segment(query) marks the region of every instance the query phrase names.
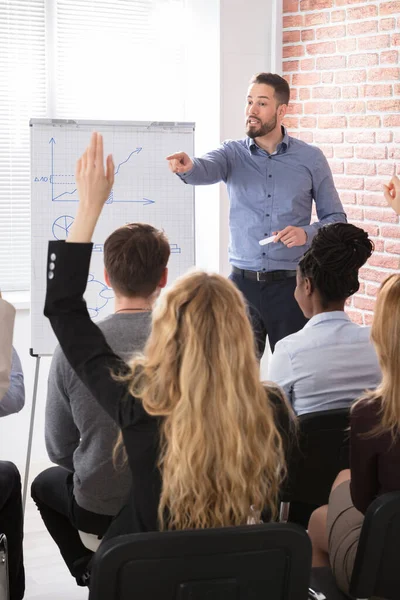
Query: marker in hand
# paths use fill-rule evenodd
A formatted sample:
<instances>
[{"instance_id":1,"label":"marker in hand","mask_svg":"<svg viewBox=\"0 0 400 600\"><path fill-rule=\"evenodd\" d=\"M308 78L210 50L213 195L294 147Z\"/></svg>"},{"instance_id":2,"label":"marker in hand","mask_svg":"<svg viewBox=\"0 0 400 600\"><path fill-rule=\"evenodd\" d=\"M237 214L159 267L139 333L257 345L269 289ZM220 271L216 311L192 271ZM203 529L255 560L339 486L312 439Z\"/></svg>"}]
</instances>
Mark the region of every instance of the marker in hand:
<instances>
[{"instance_id":1,"label":"marker in hand","mask_svg":"<svg viewBox=\"0 0 400 600\"><path fill-rule=\"evenodd\" d=\"M261 246L269 244L273 242L276 236L276 234L269 237L263 239L259 241L259 243Z\"/></svg>"}]
</instances>

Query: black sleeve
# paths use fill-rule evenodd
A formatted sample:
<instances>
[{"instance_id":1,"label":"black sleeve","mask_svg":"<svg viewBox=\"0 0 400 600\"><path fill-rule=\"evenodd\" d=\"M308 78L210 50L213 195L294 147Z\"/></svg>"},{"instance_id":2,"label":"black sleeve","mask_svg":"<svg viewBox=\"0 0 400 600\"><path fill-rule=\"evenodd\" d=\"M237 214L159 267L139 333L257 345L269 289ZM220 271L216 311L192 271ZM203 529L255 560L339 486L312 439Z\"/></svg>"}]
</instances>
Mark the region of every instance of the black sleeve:
<instances>
[{"instance_id":1,"label":"black sleeve","mask_svg":"<svg viewBox=\"0 0 400 600\"><path fill-rule=\"evenodd\" d=\"M116 423L122 428L143 419L144 412L138 402L128 394L126 384L115 380L111 373L127 374L129 368L109 347L102 332L92 321L88 313L83 296L87 283L92 247L92 243L67 243L63 241L50 241L48 249L47 276L47 289L44 313L49 319L54 332L67 359L78 376L101 405Z\"/></svg>"}]
</instances>

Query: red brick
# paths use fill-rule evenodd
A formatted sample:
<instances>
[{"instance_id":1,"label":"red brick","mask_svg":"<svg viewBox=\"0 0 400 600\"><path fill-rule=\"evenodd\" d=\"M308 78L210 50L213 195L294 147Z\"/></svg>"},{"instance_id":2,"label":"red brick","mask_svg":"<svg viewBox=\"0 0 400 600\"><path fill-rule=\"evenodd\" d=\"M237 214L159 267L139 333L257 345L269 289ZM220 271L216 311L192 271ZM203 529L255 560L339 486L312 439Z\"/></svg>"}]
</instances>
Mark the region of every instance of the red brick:
<instances>
[{"instance_id":1,"label":"red brick","mask_svg":"<svg viewBox=\"0 0 400 600\"><path fill-rule=\"evenodd\" d=\"M319 83L320 81L320 74L318 73L298 73L293 75L293 82L292 82L294 86L311 86Z\"/></svg>"},{"instance_id":2,"label":"red brick","mask_svg":"<svg viewBox=\"0 0 400 600\"><path fill-rule=\"evenodd\" d=\"M349 127L361 127L365 128L372 127L380 127L380 117L376 115L366 115L362 116L349 116Z\"/></svg>"},{"instance_id":3,"label":"red brick","mask_svg":"<svg viewBox=\"0 0 400 600\"><path fill-rule=\"evenodd\" d=\"M365 284L364 282L360 282L359 285L359 289L357 293L361 294L365 294Z\"/></svg>"},{"instance_id":4,"label":"red brick","mask_svg":"<svg viewBox=\"0 0 400 600\"><path fill-rule=\"evenodd\" d=\"M317 120L313 117L305 116L307 117L302 117L300 120L300 127L309 128L315 128L317 125Z\"/></svg>"},{"instance_id":5,"label":"red brick","mask_svg":"<svg viewBox=\"0 0 400 600\"><path fill-rule=\"evenodd\" d=\"M283 29L299 27L302 27L304 18L303 15L295 15L291 16L284 16L283 19Z\"/></svg>"},{"instance_id":6,"label":"red brick","mask_svg":"<svg viewBox=\"0 0 400 600\"><path fill-rule=\"evenodd\" d=\"M400 95L400 84L395 84L394 87L394 94L396 95Z\"/></svg>"},{"instance_id":7,"label":"red brick","mask_svg":"<svg viewBox=\"0 0 400 600\"><path fill-rule=\"evenodd\" d=\"M357 308L365 310L369 310L373 311L375 303L375 301L374 300L356 295L353 299L354 303L354 307Z\"/></svg>"},{"instance_id":8,"label":"red brick","mask_svg":"<svg viewBox=\"0 0 400 600\"><path fill-rule=\"evenodd\" d=\"M400 238L400 227L396 226L392 225L394 226L383 226L381 229L381 233L383 237L388 238Z\"/></svg>"},{"instance_id":9,"label":"red brick","mask_svg":"<svg viewBox=\"0 0 400 600\"><path fill-rule=\"evenodd\" d=\"M340 194L340 198L343 204L346 205L351 204L355 204L356 202L356 194L351 192L343 192L343 190Z\"/></svg>"},{"instance_id":10,"label":"red brick","mask_svg":"<svg viewBox=\"0 0 400 600\"><path fill-rule=\"evenodd\" d=\"M386 148L381 146L356 146L356 158L366 158L370 160L381 160L386 158Z\"/></svg>"},{"instance_id":11,"label":"red brick","mask_svg":"<svg viewBox=\"0 0 400 600\"><path fill-rule=\"evenodd\" d=\"M390 46L390 35L375 35L377 36L366 37L362 37L358 39L358 49L371 49L375 50L379 48L386 48Z\"/></svg>"},{"instance_id":12,"label":"red brick","mask_svg":"<svg viewBox=\"0 0 400 600\"><path fill-rule=\"evenodd\" d=\"M302 44L297 44L299 45L285 46L283 47L282 52L283 58L304 56L305 52L304 47Z\"/></svg>"},{"instance_id":13,"label":"red brick","mask_svg":"<svg viewBox=\"0 0 400 600\"><path fill-rule=\"evenodd\" d=\"M351 131L346 133L346 142L355 144L362 143L375 143L375 132L366 131L360 132L362 131Z\"/></svg>"},{"instance_id":14,"label":"red brick","mask_svg":"<svg viewBox=\"0 0 400 600\"><path fill-rule=\"evenodd\" d=\"M392 80L399 81L400 77L400 68L384 67L386 68L382 68L370 69L368 72L368 81L379 81Z\"/></svg>"},{"instance_id":15,"label":"red brick","mask_svg":"<svg viewBox=\"0 0 400 600\"><path fill-rule=\"evenodd\" d=\"M330 160L329 163L331 170L332 174L343 174L344 172L344 162L334 161Z\"/></svg>"},{"instance_id":16,"label":"red brick","mask_svg":"<svg viewBox=\"0 0 400 600\"><path fill-rule=\"evenodd\" d=\"M358 220L363 220L363 209L359 207L355 206L351 206L353 207L346 207L346 214L348 218L349 221Z\"/></svg>"},{"instance_id":17,"label":"red brick","mask_svg":"<svg viewBox=\"0 0 400 600\"><path fill-rule=\"evenodd\" d=\"M290 74L287 74L283 75L283 78L289 83L289 87L291 85L292 75Z\"/></svg>"},{"instance_id":18,"label":"red brick","mask_svg":"<svg viewBox=\"0 0 400 600\"><path fill-rule=\"evenodd\" d=\"M365 113L365 103L362 101L343 101L335 103L335 113L352 113L354 114Z\"/></svg>"},{"instance_id":19,"label":"red brick","mask_svg":"<svg viewBox=\"0 0 400 600\"><path fill-rule=\"evenodd\" d=\"M363 315L363 324L366 326L371 326L373 322L374 318L374 313L370 312L364 312Z\"/></svg>"},{"instance_id":20,"label":"red brick","mask_svg":"<svg viewBox=\"0 0 400 600\"><path fill-rule=\"evenodd\" d=\"M331 87L323 86L325 87L314 87L312 90L312 94L313 98L320 99L336 99L340 98L341 88L337 86ZM316 59L319 60L321 59Z\"/></svg>"},{"instance_id":21,"label":"red brick","mask_svg":"<svg viewBox=\"0 0 400 600\"><path fill-rule=\"evenodd\" d=\"M346 36L346 27L343 25L338 25L334 26L317 28L316 33L316 39L329 39L342 38Z\"/></svg>"},{"instance_id":22,"label":"red brick","mask_svg":"<svg viewBox=\"0 0 400 600\"><path fill-rule=\"evenodd\" d=\"M313 133L310 131L301 131L298 138L307 143L313 143Z\"/></svg>"},{"instance_id":23,"label":"red brick","mask_svg":"<svg viewBox=\"0 0 400 600\"><path fill-rule=\"evenodd\" d=\"M365 6L361 7L351 8L347 10L347 16L346 14L348 20L355 20L364 19L376 16L378 14L376 5L371 5L369 6Z\"/></svg>"},{"instance_id":24,"label":"red brick","mask_svg":"<svg viewBox=\"0 0 400 600\"><path fill-rule=\"evenodd\" d=\"M305 15L305 26L308 27L316 25L324 24L329 22L329 13L327 12L314 12Z\"/></svg>"},{"instance_id":25,"label":"red brick","mask_svg":"<svg viewBox=\"0 0 400 600\"><path fill-rule=\"evenodd\" d=\"M331 54L335 53L336 49L336 42L321 42L319 43L311 44L307 44L306 47L307 54L315 55L316 54Z\"/></svg>"},{"instance_id":26,"label":"red brick","mask_svg":"<svg viewBox=\"0 0 400 600\"><path fill-rule=\"evenodd\" d=\"M396 33L391 36L391 42L393 46L399 46L400 44L400 34L398 33Z\"/></svg>"},{"instance_id":27,"label":"red brick","mask_svg":"<svg viewBox=\"0 0 400 600\"><path fill-rule=\"evenodd\" d=\"M341 22L345 21L346 15L345 10L339 10L335 11L332 11L331 14L331 22Z\"/></svg>"},{"instance_id":28,"label":"red brick","mask_svg":"<svg viewBox=\"0 0 400 600\"><path fill-rule=\"evenodd\" d=\"M378 209L374 208L375 209L365 209L365 219L372 221L378 221L386 223L398 223L398 217L391 208L382 208Z\"/></svg>"},{"instance_id":29,"label":"red brick","mask_svg":"<svg viewBox=\"0 0 400 600\"><path fill-rule=\"evenodd\" d=\"M285 117L284 120L284 125L289 129L293 129L298 128L299 124L299 120L298 117Z\"/></svg>"},{"instance_id":30,"label":"red brick","mask_svg":"<svg viewBox=\"0 0 400 600\"><path fill-rule=\"evenodd\" d=\"M336 177L334 178L337 189L352 190L360 190L364 189L364 181L362 178L342 177Z\"/></svg>"},{"instance_id":31,"label":"red brick","mask_svg":"<svg viewBox=\"0 0 400 600\"><path fill-rule=\"evenodd\" d=\"M400 256L400 242L386 242L385 245L385 251L388 253L395 254L399 254Z\"/></svg>"},{"instance_id":32,"label":"red brick","mask_svg":"<svg viewBox=\"0 0 400 600\"><path fill-rule=\"evenodd\" d=\"M283 72L297 72L299 68L299 61L284 61L283 64Z\"/></svg>"},{"instance_id":33,"label":"red brick","mask_svg":"<svg viewBox=\"0 0 400 600\"><path fill-rule=\"evenodd\" d=\"M308 100L310 97L310 89L308 88L300 88L299 96L300 100Z\"/></svg>"},{"instance_id":34,"label":"red brick","mask_svg":"<svg viewBox=\"0 0 400 600\"><path fill-rule=\"evenodd\" d=\"M400 1L398 0L391 0L388 2L380 3L379 9L379 13L380 15L391 14L399 14L400 12Z\"/></svg>"},{"instance_id":35,"label":"red brick","mask_svg":"<svg viewBox=\"0 0 400 600\"><path fill-rule=\"evenodd\" d=\"M304 11L313 10L317 10L325 8L332 8L333 6L333 0L301 0L300 3L300 10Z\"/></svg>"},{"instance_id":36,"label":"red brick","mask_svg":"<svg viewBox=\"0 0 400 600\"><path fill-rule=\"evenodd\" d=\"M343 52L347 53L352 51L356 49L357 44L356 43L356 39L352 38L347 39L337 40L337 51L339 52Z\"/></svg>"},{"instance_id":37,"label":"red brick","mask_svg":"<svg viewBox=\"0 0 400 600\"><path fill-rule=\"evenodd\" d=\"M293 101L298 99L298 89L296 88L292 88L290 92L290 100Z\"/></svg>"},{"instance_id":38,"label":"red brick","mask_svg":"<svg viewBox=\"0 0 400 600\"><path fill-rule=\"evenodd\" d=\"M332 103L328 102L306 102L305 105L304 110L305 108L305 113L310 114L329 114L333 112L333 107Z\"/></svg>"},{"instance_id":39,"label":"red brick","mask_svg":"<svg viewBox=\"0 0 400 600\"><path fill-rule=\"evenodd\" d=\"M376 297L380 288L380 285L376 284L368 283L366 286L366 295L374 297Z\"/></svg>"},{"instance_id":40,"label":"red brick","mask_svg":"<svg viewBox=\"0 0 400 600\"><path fill-rule=\"evenodd\" d=\"M367 102L367 106L369 111L378 112L395 112L400 111L400 100L392 99L390 100L372 100Z\"/></svg>"},{"instance_id":41,"label":"red brick","mask_svg":"<svg viewBox=\"0 0 400 600\"><path fill-rule=\"evenodd\" d=\"M388 162L382 162L384 163L379 163L377 167L377 171L378 175L384 175L388 177L394 176L395 172L395 165Z\"/></svg>"},{"instance_id":42,"label":"red brick","mask_svg":"<svg viewBox=\"0 0 400 600\"><path fill-rule=\"evenodd\" d=\"M388 153L388 158L391 159L400 160L400 148L389 148Z\"/></svg>"},{"instance_id":43,"label":"red brick","mask_svg":"<svg viewBox=\"0 0 400 600\"><path fill-rule=\"evenodd\" d=\"M302 59L300 62L300 69L303 71L313 71L315 68L315 59L313 58L308 58L306 59Z\"/></svg>"},{"instance_id":44,"label":"red brick","mask_svg":"<svg viewBox=\"0 0 400 600\"><path fill-rule=\"evenodd\" d=\"M378 24L377 21L362 21L357 23L352 23L348 25L347 32L348 35L356 36L361 34L377 32L378 28Z\"/></svg>"},{"instance_id":45,"label":"red brick","mask_svg":"<svg viewBox=\"0 0 400 600\"><path fill-rule=\"evenodd\" d=\"M378 236L379 234L379 230L378 226L368 223L361 222L355 221L353 224L358 227L359 227L368 233L369 236Z\"/></svg>"},{"instance_id":46,"label":"red brick","mask_svg":"<svg viewBox=\"0 0 400 600\"><path fill-rule=\"evenodd\" d=\"M387 84L379 84L375 85L367 84L362 86L363 96L383 97L392 95L392 86Z\"/></svg>"},{"instance_id":47,"label":"red brick","mask_svg":"<svg viewBox=\"0 0 400 600\"><path fill-rule=\"evenodd\" d=\"M323 72L321 76L321 83L327 83L329 84L333 82L333 76L334 78L333 72Z\"/></svg>"},{"instance_id":48,"label":"red brick","mask_svg":"<svg viewBox=\"0 0 400 600\"><path fill-rule=\"evenodd\" d=\"M345 6L353 4L358 4L363 3L366 1L364 0L336 0L335 5L339 7L340 6Z\"/></svg>"},{"instance_id":49,"label":"red brick","mask_svg":"<svg viewBox=\"0 0 400 600\"><path fill-rule=\"evenodd\" d=\"M363 320L362 313L358 311L352 310L350 310L346 308L346 312L349 317L351 320L353 322L359 325L363 325Z\"/></svg>"},{"instance_id":50,"label":"red brick","mask_svg":"<svg viewBox=\"0 0 400 600\"><path fill-rule=\"evenodd\" d=\"M376 135L376 139L377 143L391 143L393 140L393 133L390 131L378 131Z\"/></svg>"},{"instance_id":51,"label":"red brick","mask_svg":"<svg viewBox=\"0 0 400 600\"><path fill-rule=\"evenodd\" d=\"M332 56L330 57L323 57L317 58L316 63L316 68L320 70L324 70L340 68L346 68L346 56Z\"/></svg>"},{"instance_id":52,"label":"red brick","mask_svg":"<svg viewBox=\"0 0 400 600\"><path fill-rule=\"evenodd\" d=\"M287 114L290 115L302 114L303 112L303 106L301 103L297 103L291 102L290 103L287 110Z\"/></svg>"},{"instance_id":53,"label":"red brick","mask_svg":"<svg viewBox=\"0 0 400 600\"><path fill-rule=\"evenodd\" d=\"M358 96L358 87L356 86L342 86L342 97L347 99L352 98L357 98Z\"/></svg>"},{"instance_id":54,"label":"red brick","mask_svg":"<svg viewBox=\"0 0 400 600\"><path fill-rule=\"evenodd\" d=\"M291 131L290 133L291 137L293 137L297 139L301 138L300 137L300 132L296 131Z\"/></svg>"},{"instance_id":55,"label":"red brick","mask_svg":"<svg viewBox=\"0 0 400 600\"><path fill-rule=\"evenodd\" d=\"M368 54L362 53L364 54L357 54L348 56L348 67L354 67L371 66L379 64L379 58L378 54L372 54L368 53Z\"/></svg>"},{"instance_id":56,"label":"red brick","mask_svg":"<svg viewBox=\"0 0 400 600\"><path fill-rule=\"evenodd\" d=\"M370 179L366 179L365 182L365 188L367 191L378 192L383 193L383 189L384 183L387 183L387 181L380 178L374 178Z\"/></svg>"},{"instance_id":57,"label":"red brick","mask_svg":"<svg viewBox=\"0 0 400 600\"><path fill-rule=\"evenodd\" d=\"M315 39L315 31L312 29L308 29L306 30L302 30L301 33L301 40L304 41L311 41Z\"/></svg>"},{"instance_id":58,"label":"red brick","mask_svg":"<svg viewBox=\"0 0 400 600\"><path fill-rule=\"evenodd\" d=\"M283 31L283 44L299 42L300 40L300 31L298 30L289 30L287 31Z\"/></svg>"},{"instance_id":59,"label":"red brick","mask_svg":"<svg viewBox=\"0 0 400 600\"><path fill-rule=\"evenodd\" d=\"M397 133L396 131L394 138L394 142L396 143L400 143L400 132Z\"/></svg>"},{"instance_id":60,"label":"red brick","mask_svg":"<svg viewBox=\"0 0 400 600\"><path fill-rule=\"evenodd\" d=\"M396 23L394 18L388 18L386 19L380 19L379 23L379 27L380 31L386 31L395 29Z\"/></svg>"},{"instance_id":61,"label":"red brick","mask_svg":"<svg viewBox=\"0 0 400 600\"><path fill-rule=\"evenodd\" d=\"M394 50L388 50L390 51L385 51L380 54L380 63L383 64L398 64L398 51Z\"/></svg>"},{"instance_id":62,"label":"red brick","mask_svg":"<svg viewBox=\"0 0 400 600\"><path fill-rule=\"evenodd\" d=\"M384 252L384 240L377 238L371 238L374 244L375 251L378 252Z\"/></svg>"},{"instance_id":63,"label":"red brick","mask_svg":"<svg viewBox=\"0 0 400 600\"><path fill-rule=\"evenodd\" d=\"M346 117L342 116L334 116L332 117L319 117L318 122L318 126L322 129L339 128L344 129L347 125L347 121Z\"/></svg>"},{"instance_id":64,"label":"red brick","mask_svg":"<svg viewBox=\"0 0 400 600\"><path fill-rule=\"evenodd\" d=\"M283 0L283 13L294 12L298 12L299 8L299 4L298 0Z\"/></svg>"},{"instance_id":65,"label":"red brick","mask_svg":"<svg viewBox=\"0 0 400 600\"><path fill-rule=\"evenodd\" d=\"M340 158L352 158L354 155L354 147L352 146L343 145L339 145L335 147L335 157Z\"/></svg>"},{"instance_id":66,"label":"red brick","mask_svg":"<svg viewBox=\"0 0 400 600\"><path fill-rule=\"evenodd\" d=\"M357 203L362 205L369 206L387 206L387 204L382 193L378 193L380 194L357 194Z\"/></svg>"},{"instance_id":67,"label":"red brick","mask_svg":"<svg viewBox=\"0 0 400 600\"><path fill-rule=\"evenodd\" d=\"M332 158L333 158L334 153L333 152L333 147L331 146L319 145L319 147L322 151L327 159Z\"/></svg>"},{"instance_id":68,"label":"red brick","mask_svg":"<svg viewBox=\"0 0 400 600\"><path fill-rule=\"evenodd\" d=\"M332 143L339 144L343 143L343 133L338 131L315 131L315 143Z\"/></svg>"},{"instance_id":69,"label":"red brick","mask_svg":"<svg viewBox=\"0 0 400 600\"><path fill-rule=\"evenodd\" d=\"M368 261L368 265L389 269L393 269L397 270L399 267L399 258L395 256L391 256L379 255L374 253Z\"/></svg>"},{"instance_id":70,"label":"red brick","mask_svg":"<svg viewBox=\"0 0 400 600\"><path fill-rule=\"evenodd\" d=\"M353 175L376 175L376 169L374 164L369 162L359 163L354 163L348 162L350 163L346 163L346 174Z\"/></svg>"},{"instance_id":71,"label":"red brick","mask_svg":"<svg viewBox=\"0 0 400 600\"><path fill-rule=\"evenodd\" d=\"M381 283L387 278L390 273L386 271L379 270L372 268L364 267L360 269L360 275L363 279L368 281Z\"/></svg>"},{"instance_id":72,"label":"red brick","mask_svg":"<svg viewBox=\"0 0 400 600\"><path fill-rule=\"evenodd\" d=\"M346 71L340 71L335 73L335 83L360 83L366 81L366 70L348 70Z\"/></svg>"},{"instance_id":73,"label":"red brick","mask_svg":"<svg viewBox=\"0 0 400 600\"><path fill-rule=\"evenodd\" d=\"M400 127L400 115L396 114L398 115L393 114L393 115L384 116L383 121L383 126L386 127Z\"/></svg>"}]
</instances>

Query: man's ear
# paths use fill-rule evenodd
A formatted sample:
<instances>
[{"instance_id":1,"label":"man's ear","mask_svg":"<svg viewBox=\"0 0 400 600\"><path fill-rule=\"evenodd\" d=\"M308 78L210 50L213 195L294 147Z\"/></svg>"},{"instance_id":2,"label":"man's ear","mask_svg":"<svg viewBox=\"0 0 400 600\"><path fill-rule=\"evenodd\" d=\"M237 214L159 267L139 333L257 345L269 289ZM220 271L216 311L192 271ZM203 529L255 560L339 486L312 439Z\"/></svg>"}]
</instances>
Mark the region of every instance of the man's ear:
<instances>
[{"instance_id":1,"label":"man's ear","mask_svg":"<svg viewBox=\"0 0 400 600\"><path fill-rule=\"evenodd\" d=\"M311 296L314 290L312 279L308 277L305 277L304 281L305 285L305 292L306 296Z\"/></svg>"},{"instance_id":2,"label":"man's ear","mask_svg":"<svg viewBox=\"0 0 400 600\"><path fill-rule=\"evenodd\" d=\"M112 287L110 283L110 281L109 276L107 271L104 267L104 278L106 285L110 288Z\"/></svg>"},{"instance_id":3,"label":"man's ear","mask_svg":"<svg viewBox=\"0 0 400 600\"><path fill-rule=\"evenodd\" d=\"M159 282L157 286L159 288L163 288L167 285L168 275L168 269L169 268L165 267Z\"/></svg>"},{"instance_id":4,"label":"man's ear","mask_svg":"<svg viewBox=\"0 0 400 600\"><path fill-rule=\"evenodd\" d=\"M278 108L277 112L279 120L283 120L287 112L288 106L287 104L281 104Z\"/></svg>"}]
</instances>

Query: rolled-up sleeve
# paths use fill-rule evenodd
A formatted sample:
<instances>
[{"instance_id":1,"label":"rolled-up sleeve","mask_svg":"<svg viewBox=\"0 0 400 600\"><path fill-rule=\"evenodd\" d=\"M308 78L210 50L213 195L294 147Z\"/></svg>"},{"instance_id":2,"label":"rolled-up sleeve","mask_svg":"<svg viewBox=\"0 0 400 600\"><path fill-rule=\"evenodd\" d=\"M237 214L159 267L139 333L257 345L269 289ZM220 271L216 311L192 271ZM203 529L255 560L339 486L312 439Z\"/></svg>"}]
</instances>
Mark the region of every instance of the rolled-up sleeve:
<instances>
[{"instance_id":1,"label":"rolled-up sleeve","mask_svg":"<svg viewBox=\"0 0 400 600\"><path fill-rule=\"evenodd\" d=\"M318 221L313 223L308 226L303 227L307 234L307 241L309 244L319 229L325 225L337 222L347 222L347 218L333 180L332 173L327 160L321 150L317 149L317 156L312 173L312 190L313 196L316 206Z\"/></svg>"},{"instance_id":2,"label":"rolled-up sleeve","mask_svg":"<svg viewBox=\"0 0 400 600\"><path fill-rule=\"evenodd\" d=\"M10 383L8 389L0 403L0 418L20 411L23 407L25 403L25 394L24 379L21 362L15 349L12 347L12 359L10 377Z\"/></svg>"}]
</instances>

